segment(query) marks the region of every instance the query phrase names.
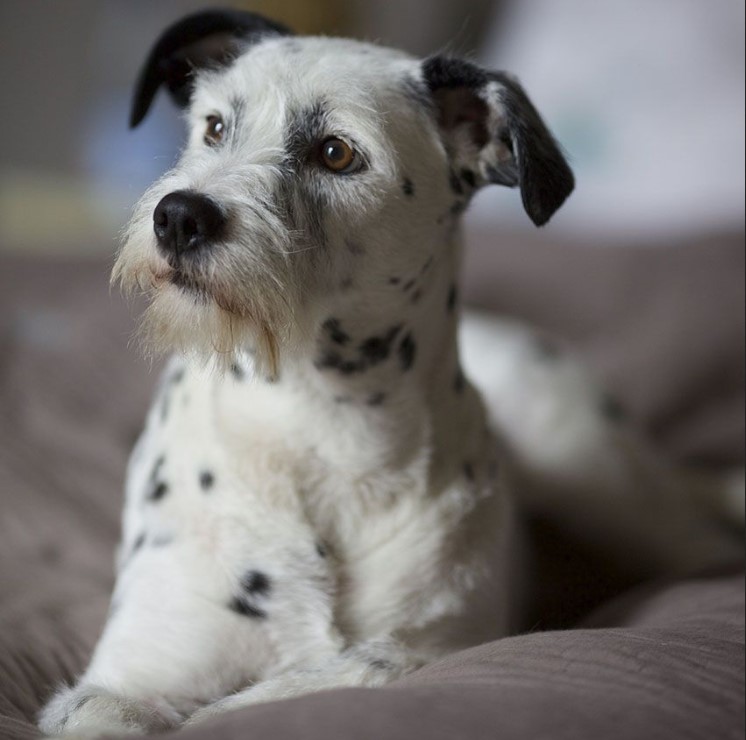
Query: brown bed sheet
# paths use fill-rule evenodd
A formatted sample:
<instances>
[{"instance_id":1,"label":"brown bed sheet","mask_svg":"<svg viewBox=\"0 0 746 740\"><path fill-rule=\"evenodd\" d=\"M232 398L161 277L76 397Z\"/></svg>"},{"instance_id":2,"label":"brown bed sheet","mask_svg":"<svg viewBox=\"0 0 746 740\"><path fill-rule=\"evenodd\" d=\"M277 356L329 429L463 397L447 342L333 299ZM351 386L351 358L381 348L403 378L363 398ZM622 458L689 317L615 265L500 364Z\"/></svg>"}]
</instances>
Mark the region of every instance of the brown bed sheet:
<instances>
[{"instance_id":1,"label":"brown bed sheet","mask_svg":"<svg viewBox=\"0 0 746 740\"><path fill-rule=\"evenodd\" d=\"M109 293L107 267L103 262L35 260L0 255L0 738L35 737L31 718L58 681L70 678L84 666L106 614L126 457L139 429L156 376L128 345L134 324L118 295ZM382 690L342 690L247 710L182 734L186 738L399 738L735 738L744 736L744 578L724 576L650 588L604 607L585 628L523 635L455 655ZM540 245L490 237L475 244L467 264L467 295L472 302L523 318L572 340L664 448L688 462L742 463L744 422L743 238L737 235L672 248L608 250L572 245ZM572 584L588 607L607 595L591 575Z\"/></svg>"}]
</instances>

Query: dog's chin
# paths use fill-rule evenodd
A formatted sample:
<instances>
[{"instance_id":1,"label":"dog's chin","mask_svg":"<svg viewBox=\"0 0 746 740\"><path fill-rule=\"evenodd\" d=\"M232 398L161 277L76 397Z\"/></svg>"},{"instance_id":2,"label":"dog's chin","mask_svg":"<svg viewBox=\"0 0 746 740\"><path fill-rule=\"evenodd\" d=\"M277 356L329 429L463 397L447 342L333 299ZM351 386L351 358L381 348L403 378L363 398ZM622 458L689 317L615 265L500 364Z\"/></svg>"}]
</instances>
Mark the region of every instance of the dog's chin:
<instances>
[{"instance_id":1,"label":"dog's chin","mask_svg":"<svg viewBox=\"0 0 746 740\"><path fill-rule=\"evenodd\" d=\"M209 283L201 278L190 275L183 271L176 269L172 269L160 278L159 282L162 289L172 286L180 290L185 296L197 301L202 301L206 302L212 299L212 291Z\"/></svg>"},{"instance_id":2,"label":"dog's chin","mask_svg":"<svg viewBox=\"0 0 746 740\"><path fill-rule=\"evenodd\" d=\"M112 280L121 284L125 292L141 292L147 296L149 303L142 317L138 335L145 353L150 356L174 352L190 355L202 361L213 363L225 371L241 354L251 350L256 371L267 377L278 375L281 345L286 344L294 321L289 306L281 297L281 293L258 290L248 296L237 297L229 285L194 272L189 272L164 264L147 263L132 273L115 267Z\"/></svg>"}]
</instances>

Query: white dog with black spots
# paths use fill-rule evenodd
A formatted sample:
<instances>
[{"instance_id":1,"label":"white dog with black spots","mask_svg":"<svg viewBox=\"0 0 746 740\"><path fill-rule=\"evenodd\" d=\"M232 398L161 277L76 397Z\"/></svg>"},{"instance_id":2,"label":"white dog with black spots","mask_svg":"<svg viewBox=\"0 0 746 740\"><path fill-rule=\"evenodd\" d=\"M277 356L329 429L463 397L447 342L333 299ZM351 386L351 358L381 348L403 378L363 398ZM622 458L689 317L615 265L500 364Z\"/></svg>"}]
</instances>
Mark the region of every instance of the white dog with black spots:
<instances>
[{"instance_id":1,"label":"white dog with black spots","mask_svg":"<svg viewBox=\"0 0 746 740\"><path fill-rule=\"evenodd\" d=\"M580 366L526 329L478 318L466 322L459 338L459 220L476 191L490 183L519 188L529 218L543 226L571 193L575 181L560 149L515 79L447 56L418 60L398 51L348 40L296 37L279 25L249 13L210 11L186 18L163 33L145 64L135 95L132 126L140 123L162 85L186 112L190 138L178 165L145 193L135 212L113 274L116 281L150 296L142 337L153 350L175 350L130 463L116 585L106 627L87 670L75 685L59 691L40 715L45 733L81 737L159 731L230 709L339 686L381 686L448 652L503 636L516 627L527 579L515 502L550 505L570 524L596 532L610 545L674 571L707 561L721 552L721 541L681 501L690 485L634 437Z\"/></svg>"}]
</instances>

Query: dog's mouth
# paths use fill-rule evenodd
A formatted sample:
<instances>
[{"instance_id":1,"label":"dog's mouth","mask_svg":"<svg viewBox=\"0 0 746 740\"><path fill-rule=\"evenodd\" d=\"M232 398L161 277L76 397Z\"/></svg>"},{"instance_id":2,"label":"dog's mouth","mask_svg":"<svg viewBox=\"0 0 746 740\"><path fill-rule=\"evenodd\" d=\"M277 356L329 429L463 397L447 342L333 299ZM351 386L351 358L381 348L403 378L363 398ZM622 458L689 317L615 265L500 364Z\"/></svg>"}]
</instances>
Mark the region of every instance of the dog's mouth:
<instances>
[{"instance_id":1,"label":"dog's mouth","mask_svg":"<svg viewBox=\"0 0 746 740\"><path fill-rule=\"evenodd\" d=\"M191 302L201 305L212 303L216 304L223 312L238 317L251 318L245 307L235 300L231 295L204 275L191 269L186 269L179 265L173 265L169 263L161 269L153 272L153 287L158 290L166 286L176 288L182 296L189 298Z\"/></svg>"},{"instance_id":2,"label":"dog's mouth","mask_svg":"<svg viewBox=\"0 0 746 740\"><path fill-rule=\"evenodd\" d=\"M176 287L180 292L204 301L211 296L209 285L205 279L191 270L186 270L181 264L173 264L169 261L165 261L156 267L151 269L151 283L153 289L158 290L168 286Z\"/></svg>"},{"instance_id":3,"label":"dog's mouth","mask_svg":"<svg viewBox=\"0 0 746 740\"><path fill-rule=\"evenodd\" d=\"M207 297L209 291L203 281L179 269L172 269L166 278L167 282L183 291L183 292L198 296L203 298Z\"/></svg>"},{"instance_id":4,"label":"dog's mouth","mask_svg":"<svg viewBox=\"0 0 746 740\"><path fill-rule=\"evenodd\" d=\"M288 291L276 289L260 272L255 282L245 275L241 278L225 266L206 261L199 263L165 259L162 255L150 253L136 261L125 251L120 255L112 274L112 280L121 284L125 292L144 295L148 303L141 324L140 334L148 352L157 352L170 350L189 351L229 362L233 352L251 347L256 351L255 364L271 377L275 377L278 368L280 343L286 341L296 324L296 317L291 307Z\"/></svg>"}]
</instances>

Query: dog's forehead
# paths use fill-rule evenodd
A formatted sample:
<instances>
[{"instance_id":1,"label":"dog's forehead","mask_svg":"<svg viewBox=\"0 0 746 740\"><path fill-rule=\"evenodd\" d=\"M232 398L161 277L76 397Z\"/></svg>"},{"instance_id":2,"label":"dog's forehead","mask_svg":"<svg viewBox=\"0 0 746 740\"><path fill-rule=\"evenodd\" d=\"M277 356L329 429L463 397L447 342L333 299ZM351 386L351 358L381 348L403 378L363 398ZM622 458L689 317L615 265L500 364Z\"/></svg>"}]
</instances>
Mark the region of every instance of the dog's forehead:
<instances>
[{"instance_id":1,"label":"dog's forehead","mask_svg":"<svg viewBox=\"0 0 746 740\"><path fill-rule=\"evenodd\" d=\"M385 106L393 94L410 92L421 80L422 73L419 61L402 52L354 40L318 37L270 37L251 46L224 70L207 78L208 84L197 87L208 88L210 93L232 98L243 98L248 101L271 97L292 108L310 105L319 100L324 100L342 107L346 104L373 108Z\"/></svg>"}]
</instances>

